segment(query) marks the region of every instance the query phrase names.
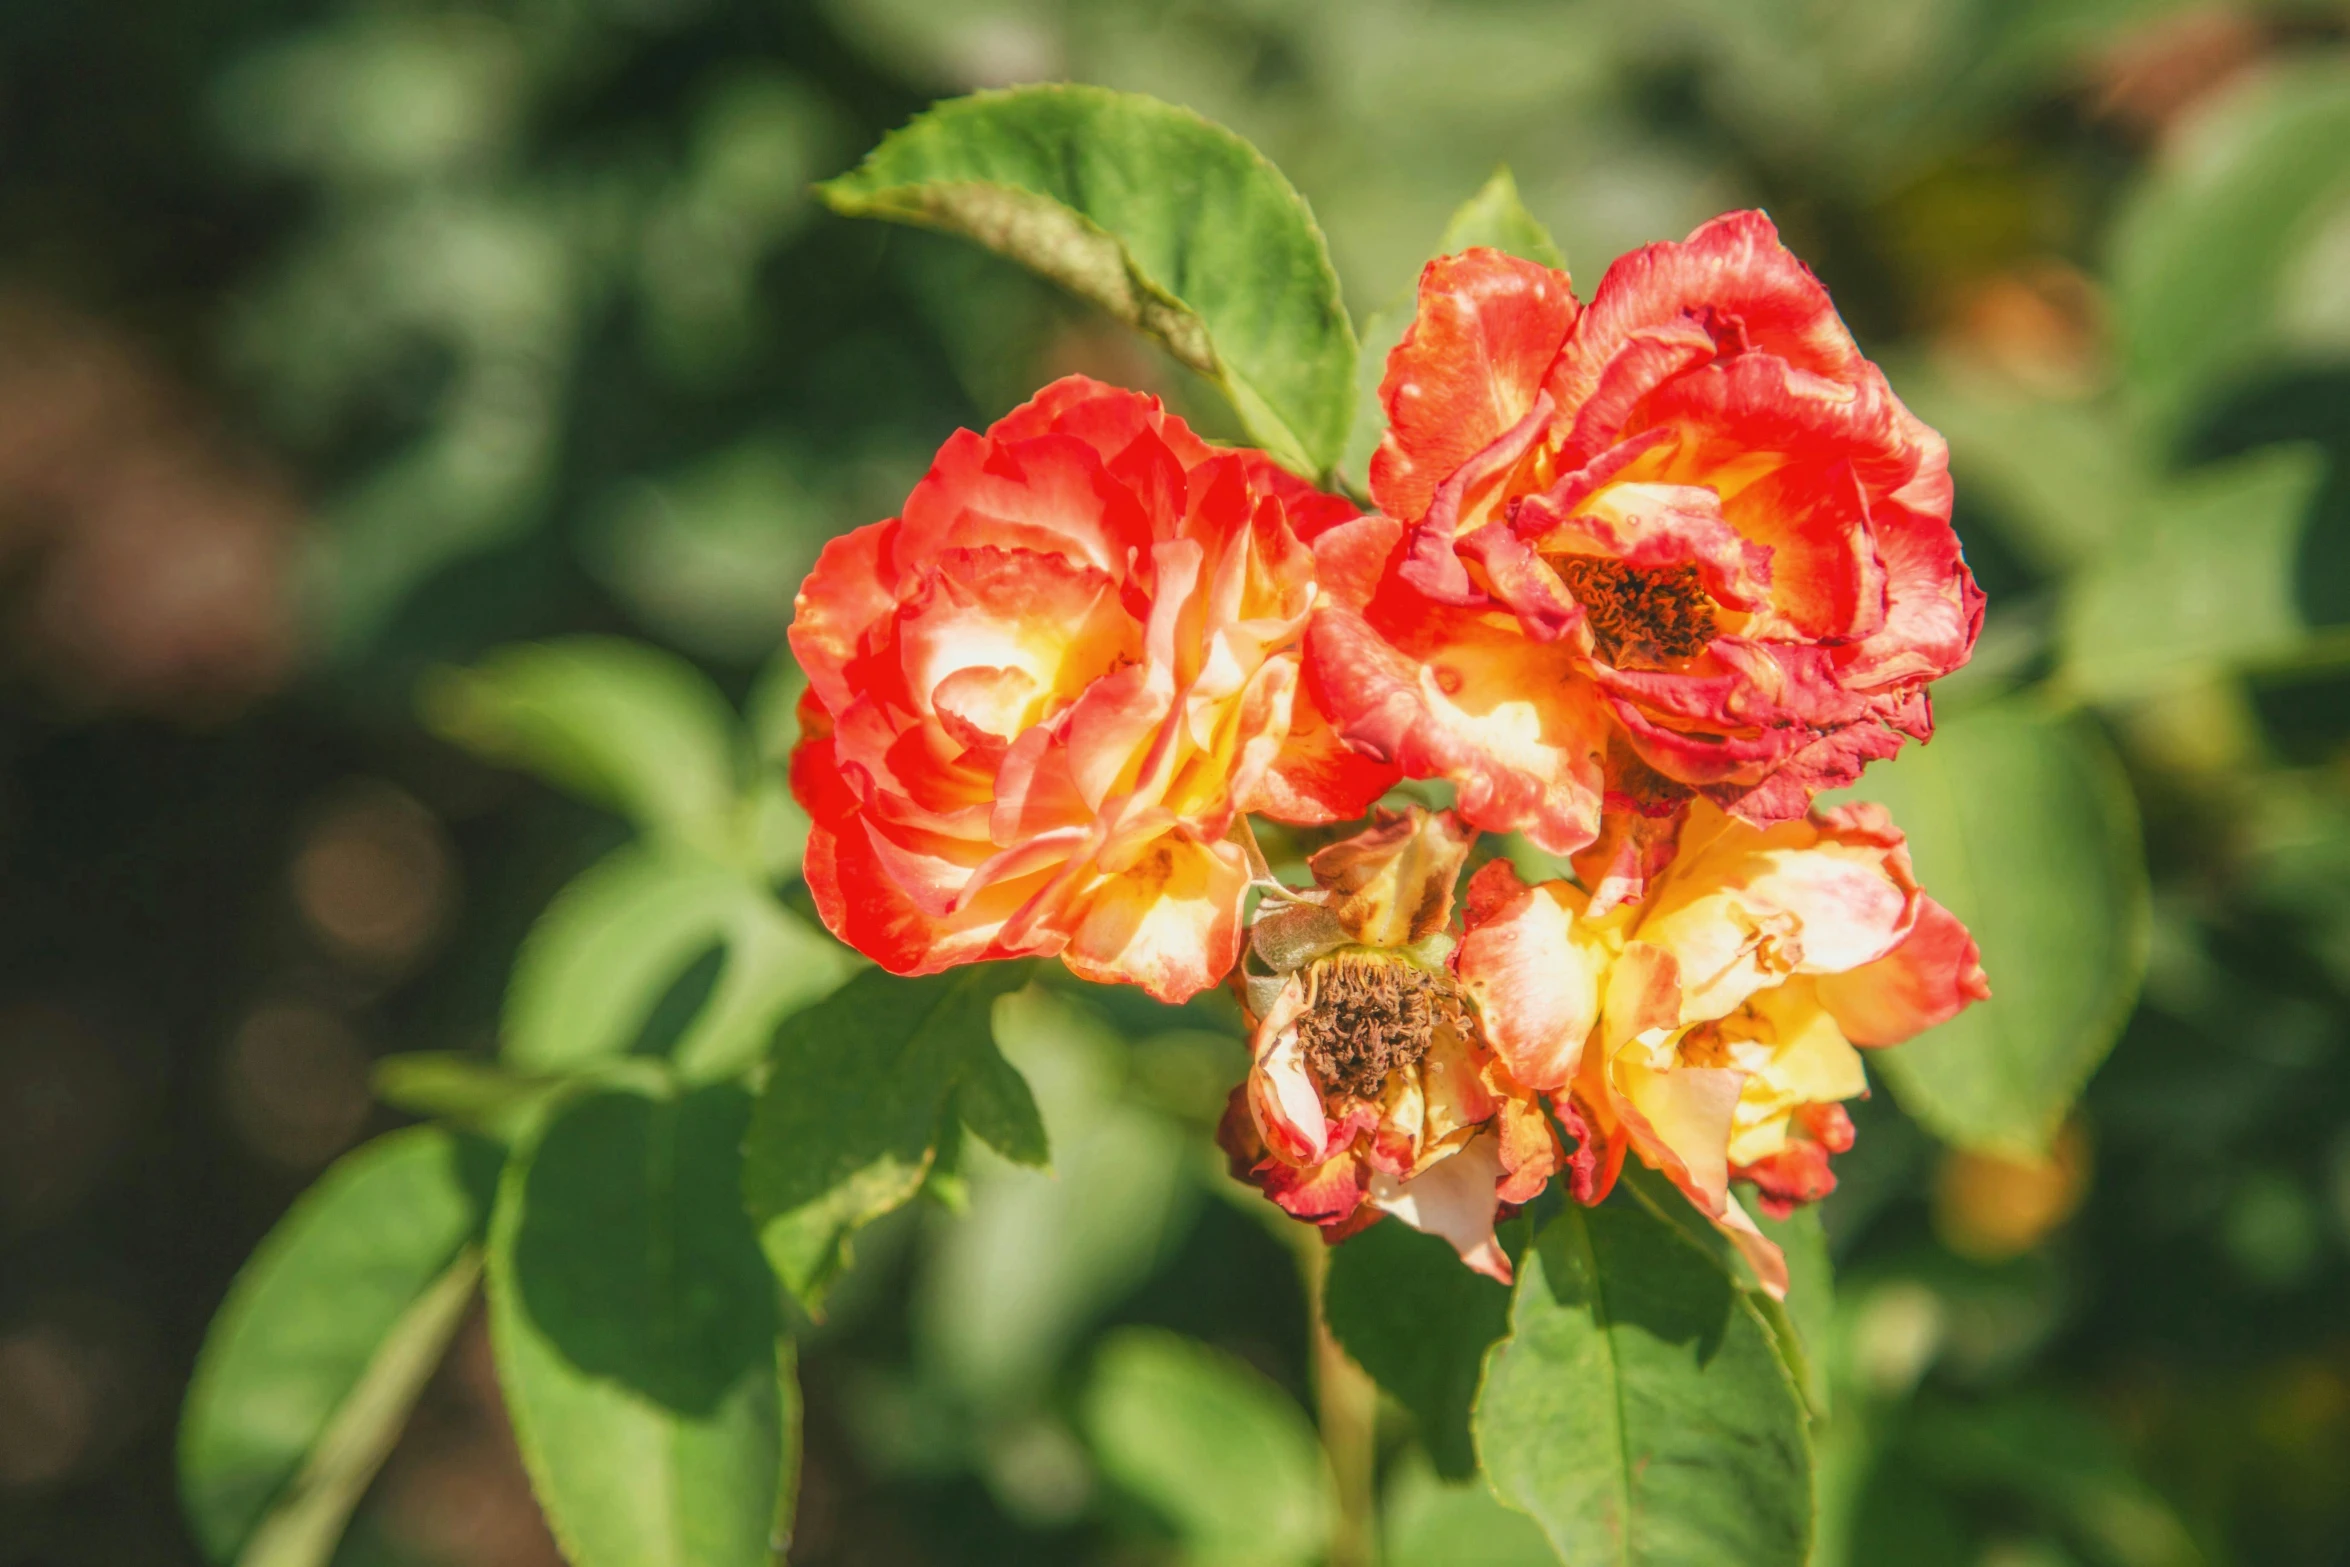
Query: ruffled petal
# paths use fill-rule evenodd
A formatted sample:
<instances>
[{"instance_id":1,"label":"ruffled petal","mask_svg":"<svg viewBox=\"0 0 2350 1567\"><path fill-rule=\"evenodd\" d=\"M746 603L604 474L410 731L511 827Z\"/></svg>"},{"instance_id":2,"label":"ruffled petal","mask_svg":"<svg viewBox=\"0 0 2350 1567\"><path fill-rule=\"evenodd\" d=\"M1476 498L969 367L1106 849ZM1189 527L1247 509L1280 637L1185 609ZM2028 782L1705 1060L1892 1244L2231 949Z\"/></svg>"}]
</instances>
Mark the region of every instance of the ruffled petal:
<instances>
[{"instance_id":1,"label":"ruffled petal","mask_svg":"<svg viewBox=\"0 0 2350 1567\"><path fill-rule=\"evenodd\" d=\"M1487 248L1430 261L1421 276L1417 317L1389 358L1380 393L1390 427L1369 468L1372 494L1385 512L1407 523L1425 515L1436 491L1456 470L1525 417L1576 319L1577 307L1567 275Z\"/></svg>"},{"instance_id":2,"label":"ruffled petal","mask_svg":"<svg viewBox=\"0 0 2350 1567\"><path fill-rule=\"evenodd\" d=\"M1508 861L1495 859L1479 870L1471 885L1471 918L1453 959L1462 987L1476 1004L1488 1041L1517 1082L1536 1092L1554 1092L1572 1081L1599 1015L1603 983L1611 953L1603 939L1580 924L1586 895L1563 881L1525 887Z\"/></svg>"},{"instance_id":3,"label":"ruffled petal","mask_svg":"<svg viewBox=\"0 0 2350 1567\"><path fill-rule=\"evenodd\" d=\"M1961 922L1944 907L1921 893L1908 937L1883 957L1840 974L1825 975L1817 981L1819 998L1851 1042L1865 1047L1896 1044L1950 1018L1974 1002L1988 999L1991 993L1975 941Z\"/></svg>"}]
</instances>

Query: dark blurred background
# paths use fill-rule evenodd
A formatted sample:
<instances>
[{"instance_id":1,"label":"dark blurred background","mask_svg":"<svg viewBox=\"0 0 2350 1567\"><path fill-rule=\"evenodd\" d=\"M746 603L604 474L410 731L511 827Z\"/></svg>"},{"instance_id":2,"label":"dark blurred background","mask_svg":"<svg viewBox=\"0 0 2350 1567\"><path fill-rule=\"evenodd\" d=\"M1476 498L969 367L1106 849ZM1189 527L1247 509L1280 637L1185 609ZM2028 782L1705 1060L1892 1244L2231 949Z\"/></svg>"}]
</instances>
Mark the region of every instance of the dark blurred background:
<instances>
[{"instance_id":1,"label":"dark blurred background","mask_svg":"<svg viewBox=\"0 0 2350 1567\"><path fill-rule=\"evenodd\" d=\"M826 536L890 513L937 443L1071 368L1163 391L1223 429L1175 370L1101 318L956 241L833 218L807 192L933 98L982 85L1067 76L1183 101L1258 141L1316 206L1359 321L1402 300L1452 207L1506 162L1587 292L1610 257L1737 205L1766 205L1907 397L1953 437L1967 550L1993 601L1979 688L2040 676L2066 658L2057 594L2100 507L2128 526L2207 468L2279 449L2289 518L2269 599L2125 606L2193 655L2153 683L2125 668L2076 682L2130 769L2155 874L2155 951L2145 998L2052 1160L1949 1154L1878 1098L1832 1205L1846 1371L1871 1421L1847 1432L1835 1560L2013 1567L2350 1564L2350 81L2350 10L2109 0L1645 0L1645 4L1267 0L153 0L0 8L0 1565L196 1562L173 1497L172 1428L195 1348L236 1267L304 1183L393 1116L370 1100L369 1063L391 1050L488 1048L516 944L556 887L624 837L617 821L443 745L415 717L418 677L513 640L595 630L689 654L740 699L775 653L797 580ZM1142 1560L1053 1402L1090 1337L1121 1321L1179 1326L1304 1389L1306 1344L1289 1258L1252 1212L1220 1199L1204 1133L1235 1057L1184 1022L1042 992L1026 1058L1048 1111L1095 1128L1049 1189L981 1170L970 1217L906 1214L869 1239L841 1307L809 1347L806 1565ZM371 1497L344 1560L472 1567L556 1562L507 1439L479 1329L469 1330ZM1399 1480L1396 1563L1482 1560L1419 1545ZM2280 604L2289 629L2193 643Z\"/></svg>"}]
</instances>

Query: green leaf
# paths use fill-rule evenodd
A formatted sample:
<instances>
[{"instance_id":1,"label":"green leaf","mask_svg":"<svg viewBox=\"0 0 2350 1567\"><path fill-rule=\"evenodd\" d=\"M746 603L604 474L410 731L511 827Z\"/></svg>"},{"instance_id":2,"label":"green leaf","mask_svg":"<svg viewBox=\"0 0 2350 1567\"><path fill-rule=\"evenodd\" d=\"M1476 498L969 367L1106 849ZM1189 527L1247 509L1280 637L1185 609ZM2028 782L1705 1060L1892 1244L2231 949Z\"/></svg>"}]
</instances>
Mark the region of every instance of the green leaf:
<instances>
[{"instance_id":1,"label":"green leaf","mask_svg":"<svg viewBox=\"0 0 2350 1567\"><path fill-rule=\"evenodd\" d=\"M1789 1284L1785 1301L1773 1301L1766 1294L1756 1300L1780 1345L1783 1357L1813 1416L1824 1419L1830 1412L1830 1356L1835 1328L1833 1269L1825 1233L1817 1206L1798 1207L1787 1219L1773 1219L1750 1200L1746 1205L1762 1232L1780 1247L1788 1266Z\"/></svg>"},{"instance_id":2,"label":"green leaf","mask_svg":"<svg viewBox=\"0 0 2350 1567\"><path fill-rule=\"evenodd\" d=\"M1971 1407L1926 1400L1916 1412L1905 1444L1925 1474L1958 1493L2004 1492L2026 1500L2087 1547L2095 1559L2127 1567L2203 1567L2206 1557L2174 1509L2134 1471L2123 1445L2103 1423L2076 1408L2041 1395L2018 1394Z\"/></svg>"},{"instance_id":3,"label":"green leaf","mask_svg":"<svg viewBox=\"0 0 2350 1567\"><path fill-rule=\"evenodd\" d=\"M499 1155L496 1147L440 1128L415 1128L378 1139L347 1155L296 1203L243 1268L212 1323L196 1367L179 1434L180 1483L191 1527L206 1554L217 1563L244 1558L286 1566L323 1561L458 1325L479 1264L471 1247L485 1228Z\"/></svg>"},{"instance_id":4,"label":"green leaf","mask_svg":"<svg viewBox=\"0 0 2350 1567\"><path fill-rule=\"evenodd\" d=\"M694 665L653 647L621 639L585 636L504 648L470 668L438 671L423 684L419 700L428 726L444 738L497 763L528 769L556 786L626 815L647 832L673 837L722 858L733 852L735 832L736 780L732 708Z\"/></svg>"},{"instance_id":5,"label":"green leaf","mask_svg":"<svg viewBox=\"0 0 2350 1567\"><path fill-rule=\"evenodd\" d=\"M739 1072L755 1060L779 1017L835 988L855 964L852 954L784 909L745 875L684 848L655 844L626 845L576 878L556 898L527 937L509 983L502 1020L502 1059L522 1072L562 1072L625 1054L671 987L698 958L722 944L726 953L714 988L674 1046L674 1059L686 1076L709 1080Z\"/></svg>"},{"instance_id":6,"label":"green leaf","mask_svg":"<svg viewBox=\"0 0 2350 1567\"><path fill-rule=\"evenodd\" d=\"M1385 1483L1383 1567L1558 1567L1559 1560L1539 1526L1524 1514L1504 1506L1480 1477L1458 1485L1441 1481L1430 1468L1407 1461Z\"/></svg>"},{"instance_id":7,"label":"green leaf","mask_svg":"<svg viewBox=\"0 0 2350 1567\"><path fill-rule=\"evenodd\" d=\"M504 1139L518 1135L540 1109L566 1086L567 1079L512 1073L464 1052L406 1052L378 1059L370 1076L375 1096L390 1106L416 1116L445 1120Z\"/></svg>"},{"instance_id":8,"label":"green leaf","mask_svg":"<svg viewBox=\"0 0 2350 1567\"><path fill-rule=\"evenodd\" d=\"M1571 1205L1541 1231L1520 1264L1509 1337L1492 1351L1474 1423L1479 1454L1501 1499L1535 1517L1564 1561L1583 1567L1802 1567L1810 1540L1810 1460L1803 1404L1751 1299L1711 1257L1639 1201L1626 1198L1590 1211Z\"/></svg>"},{"instance_id":9,"label":"green leaf","mask_svg":"<svg viewBox=\"0 0 2350 1567\"><path fill-rule=\"evenodd\" d=\"M776 1286L736 1198L748 1095L732 1085L712 1085L668 1096L604 1087L572 1098L509 1163L499 1189L487 1261L491 1332L504 1396L533 1488L573 1567L762 1567L778 1556L791 1505L796 1401Z\"/></svg>"},{"instance_id":10,"label":"green leaf","mask_svg":"<svg viewBox=\"0 0 2350 1567\"><path fill-rule=\"evenodd\" d=\"M1499 165L1478 192L1454 212L1443 234L1437 254L1452 255L1473 247L1487 247L1561 271L1566 262L1548 231L1523 205L1511 170Z\"/></svg>"},{"instance_id":11,"label":"green leaf","mask_svg":"<svg viewBox=\"0 0 2350 1567\"><path fill-rule=\"evenodd\" d=\"M970 1211L931 1233L909 1311L921 1369L974 1408L995 1415L1024 1412L1045 1401L1066 1350L1100 1315L1129 1297L1180 1242L1200 1194L1193 1167L1202 1147L1197 1129L1124 1097L1134 1047L1091 1008L1042 984L1005 997L995 1008L995 1036L1006 1057L1033 1086L1051 1136L1054 1173L1016 1167L967 1146L962 1150L970 1180Z\"/></svg>"},{"instance_id":12,"label":"green leaf","mask_svg":"<svg viewBox=\"0 0 2350 1567\"><path fill-rule=\"evenodd\" d=\"M1398 1222L1376 1224L1333 1250L1325 1287L1324 1316L1335 1338L1357 1364L1411 1412L1437 1473L1458 1480L1475 1474L1470 1418L1487 1349L1508 1331L1509 1289L1463 1267L1448 1243Z\"/></svg>"},{"instance_id":13,"label":"green leaf","mask_svg":"<svg viewBox=\"0 0 2350 1567\"><path fill-rule=\"evenodd\" d=\"M1318 1559L1327 1542L1333 1494L1315 1431L1293 1400L1244 1363L1207 1346L1161 1330L1133 1327L1105 1340L1083 1399L1082 1423L1105 1478L1144 1504L1176 1532L1190 1561L1209 1567L1300 1567Z\"/></svg>"},{"instance_id":14,"label":"green leaf","mask_svg":"<svg viewBox=\"0 0 2350 1567\"><path fill-rule=\"evenodd\" d=\"M1162 342L1178 360L1216 384L1233 403L1251 437L1277 459L1312 478L1331 471L1340 458L1351 416L1357 350L1324 241L1306 204L1281 174L1243 139L1187 110L1145 97L1078 85L1046 85L980 93L937 105L882 141L859 167L819 188L840 213L924 225L960 234L1022 263Z\"/></svg>"},{"instance_id":15,"label":"green leaf","mask_svg":"<svg viewBox=\"0 0 2350 1567\"><path fill-rule=\"evenodd\" d=\"M1872 767L1854 794L1884 803L1906 833L1920 883L1965 923L1978 943L1994 995L1911 1042L1868 1054L1906 1108L1944 1139L1970 1147L2035 1155L2047 1149L2074 1099L2127 1020L2143 976L2150 930L2148 888L2134 800L2116 757L2087 719L2051 717L2019 702L1969 710L1944 720L1934 740Z\"/></svg>"},{"instance_id":16,"label":"green leaf","mask_svg":"<svg viewBox=\"0 0 2350 1567\"><path fill-rule=\"evenodd\" d=\"M1018 1073L1002 1062L990 1030L996 1000L1027 983L1029 963L982 963L915 980L868 969L825 1001L790 1018L782 1027L746 1143L742 1194L777 1273L811 1310L846 1263L853 1232L920 1192L938 1151L950 1111L969 1116L971 1128L1007 1157L1041 1162L1047 1149L1041 1119Z\"/></svg>"},{"instance_id":17,"label":"green leaf","mask_svg":"<svg viewBox=\"0 0 2350 1567\"><path fill-rule=\"evenodd\" d=\"M2059 622L2060 680L2068 689L2092 700L2124 699L2156 692L2208 671L2291 660L2311 634L2297 602L2298 550L2306 516L2325 472L2325 456L2313 446L2265 450L2193 471L2174 482L2152 488L2107 544L2066 586Z\"/></svg>"},{"instance_id":18,"label":"green leaf","mask_svg":"<svg viewBox=\"0 0 2350 1567\"><path fill-rule=\"evenodd\" d=\"M2340 151L2350 140L2350 70L2337 55L2317 55L2258 73L2191 123L2175 148L2170 146L2116 220L2111 266L2112 298L2126 353L2127 385L2161 429L2174 430L2269 361L2309 358L2313 333L2287 317L2294 271L2350 192L2350 170ZM2336 359L2349 347L2336 324L2332 342L2318 345ZM2318 268L2339 276L2339 255L2315 257Z\"/></svg>"}]
</instances>

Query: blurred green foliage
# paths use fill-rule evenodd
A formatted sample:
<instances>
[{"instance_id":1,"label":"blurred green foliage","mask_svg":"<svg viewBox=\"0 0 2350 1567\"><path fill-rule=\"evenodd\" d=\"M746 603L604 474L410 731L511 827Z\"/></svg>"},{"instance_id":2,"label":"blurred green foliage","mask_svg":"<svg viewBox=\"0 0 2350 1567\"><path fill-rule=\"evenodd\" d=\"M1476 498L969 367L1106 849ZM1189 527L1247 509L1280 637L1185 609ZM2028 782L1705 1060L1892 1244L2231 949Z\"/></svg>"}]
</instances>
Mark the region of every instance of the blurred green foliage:
<instances>
[{"instance_id":1,"label":"blurred green foliage","mask_svg":"<svg viewBox=\"0 0 2350 1567\"><path fill-rule=\"evenodd\" d=\"M806 1440L759 1291L758 1237L720 1199L638 1212L612 1171L664 1157L704 1195L736 1190L732 1125L791 1109L732 1087L779 1021L854 972L793 886L800 824L777 781L795 690L773 655L796 582L826 538L891 511L948 428L985 422L1066 368L1160 389L1220 437L1244 432L1188 361L956 238L839 219L812 192L939 95L1045 77L1153 92L1250 138L1313 205L1375 376L1418 265L1502 164L1531 216L1478 237L1566 260L1587 292L1611 256L1738 204L1766 204L1914 408L1951 438L1962 531L1993 605L1976 666L1942 690L1943 737L1865 780L1915 834L1922 879L1980 931L1998 1000L1889 1059L1824 1217L1838 1284L1789 1302L1829 1414L1809 1432L1821 1505L1815 1564L2339 1567L2350 1554L2350 123L2350 13L2319 0L2221 9L2138 0L1363 1L189 0L0 15L0 284L21 314L81 321L90 364L134 350L214 441L306 500L286 573L305 651L279 692L230 722L192 695L92 710L38 596L80 559L68 518L15 550L0 1041L0 1563L232 1560L277 1497L276 1548L355 1504L345 1563L546 1562L524 1469L539 1473L557 1535L616 1560L753 1560L763 1539L695 1533L804 1465L795 1562L1311 1561L1327 1522L1295 1256L1207 1150L1240 1051L1217 1001L1175 1012L1045 975L951 1042L1028 1080L1046 1143L926 1103L902 1207L865 1227L818 1323L795 1321ZM1382 1520L1391 1567L1550 1560L1537 1528L1461 1472L1456 1343L1399 1372L1373 1294L1387 1225L1340 1250L1329 1287L1338 1336L1408 1396L1382 1420ZM205 1362L193 1357L232 1271L326 1156L399 1115L362 1109L309 1155L268 1154L241 1061L315 1087L335 1055L249 1056L250 1019L289 995L379 1056L384 1099L527 1149L493 1199L456 1134L405 1132L363 1146L301 1201L237 1286ZM432 938L354 946L306 891L349 779L391 780L431 833L367 838L398 869L447 859ZM58 509L34 442L79 382L10 347L0 408L0 519ZM485 1252L507 1415L440 1293ZM670 1348L600 1342L583 1299L639 1299ZM667 1487L667 1532L622 1540L612 1487ZM1612 1207L1573 1223L1613 1243L1679 1245ZM124 424L74 460L137 470L144 431ZM190 1369L185 1522L173 1498L170 1431ZM338 1263L376 1225L397 1230L398 1268ZM1730 1378L1769 1331L1735 1296ZM419 1414L372 1489L358 1483L412 1400ZM2054 1154L1979 1134L2026 1119ZM202 550L161 560L172 583L204 581ZM1550 1347L1596 1355L1561 1312Z\"/></svg>"}]
</instances>

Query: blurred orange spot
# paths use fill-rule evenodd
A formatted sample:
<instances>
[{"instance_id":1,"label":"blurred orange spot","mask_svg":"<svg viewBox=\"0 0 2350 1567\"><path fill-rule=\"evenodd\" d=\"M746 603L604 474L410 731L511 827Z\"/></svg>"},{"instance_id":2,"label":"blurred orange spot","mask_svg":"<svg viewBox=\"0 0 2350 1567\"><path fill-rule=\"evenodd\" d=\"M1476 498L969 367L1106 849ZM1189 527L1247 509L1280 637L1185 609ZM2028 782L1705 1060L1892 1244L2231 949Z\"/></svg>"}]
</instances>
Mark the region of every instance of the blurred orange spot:
<instances>
[{"instance_id":1,"label":"blurred orange spot","mask_svg":"<svg viewBox=\"0 0 2350 1567\"><path fill-rule=\"evenodd\" d=\"M333 1014L305 1004L273 1003L254 1010L239 1027L223 1060L221 1089L228 1117L248 1147L273 1162L297 1169L312 1169L332 1159L356 1139L370 1114L369 1057L347 1025Z\"/></svg>"},{"instance_id":2,"label":"blurred orange spot","mask_svg":"<svg viewBox=\"0 0 2350 1567\"><path fill-rule=\"evenodd\" d=\"M1937 1234L1952 1251L1977 1260L1998 1261L2032 1250L2076 1211L2087 1190L2092 1166L2087 1136L2077 1122L2062 1130L2048 1158L2028 1159L1955 1149L1944 1154L1934 1195Z\"/></svg>"},{"instance_id":3,"label":"blurred orange spot","mask_svg":"<svg viewBox=\"0 0 2350 1567\"><path fill-rule=\"evenodd\" d=\"M350 788L320 816L299 848L292 873L295 900L311 928L336 952L379 974L402 972L419 956L440 929L453 901L454 861L437 820L414 799L389 785L370 782Z\"/></svg>"}]
</instances>

